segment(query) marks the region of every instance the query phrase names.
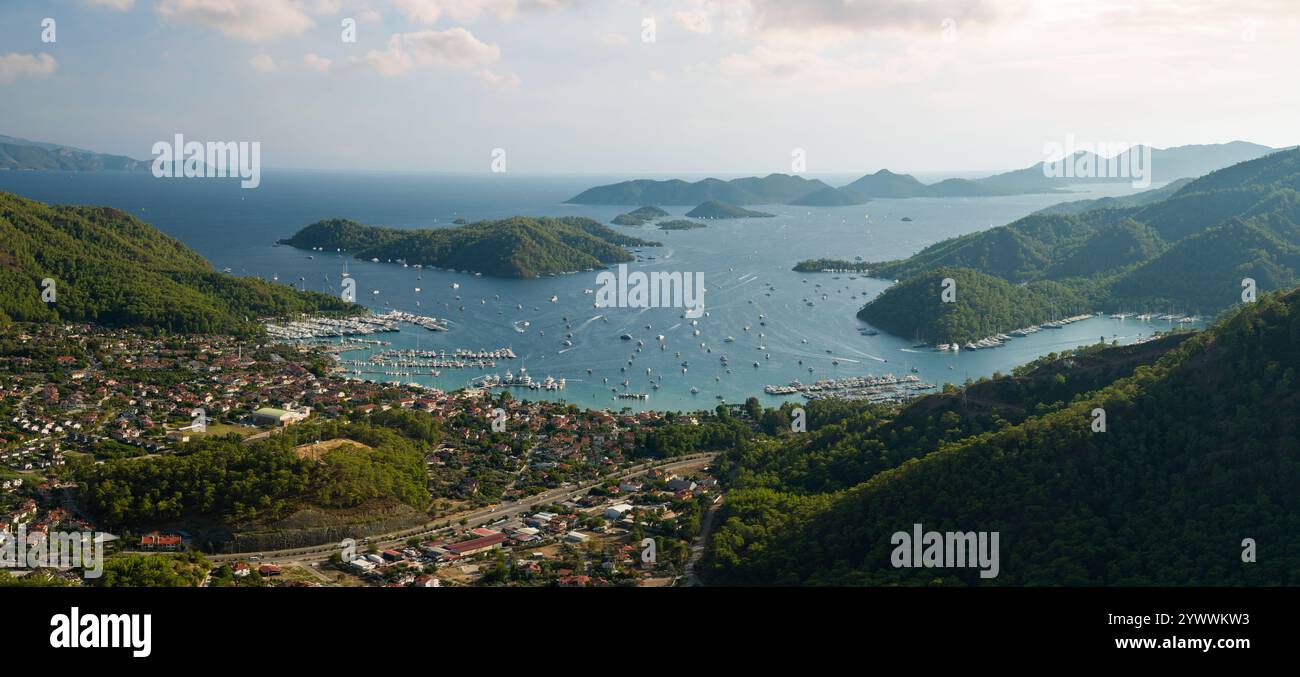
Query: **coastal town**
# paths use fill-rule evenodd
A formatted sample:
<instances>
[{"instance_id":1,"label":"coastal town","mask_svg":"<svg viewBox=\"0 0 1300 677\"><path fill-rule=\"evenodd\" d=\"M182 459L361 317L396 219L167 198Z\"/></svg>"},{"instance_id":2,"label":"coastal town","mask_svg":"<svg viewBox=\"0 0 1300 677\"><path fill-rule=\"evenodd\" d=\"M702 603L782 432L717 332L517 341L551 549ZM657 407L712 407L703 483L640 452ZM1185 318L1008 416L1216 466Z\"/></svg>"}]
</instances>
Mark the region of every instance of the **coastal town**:
<instances>
[{"instance_id":1,"label":"coastal town","mask_svg":"<svg viewBox=\"0 0 1300 677\"><path fill-rule=\"evenodd\" d=\"M529 584L590 585L680 584L688 543L699 531L701 515L721 497L704 464L674 473L642 468L638 477L627 473L647 460L640 452L646 432L666 423L664 413L580 409L560 402L528 402L476 387L449 393L432 388L356 378L324 347L207 335L165 336L79 325L8 325L0 338L0 530L32 536L54 530L105 531L80 503L73 465L136 462L185 453L190 444L206 439L236 439L247 445L321 422L363 422L388 412L414 412L440 428L441 436L423 452L432 502L426 518L441 525L399 547L370 552L360 545L356 557L300 565L260 563L252 557L214 563L207 580L320 585L424 585ZM112 533L114 552L211 551L210 546L170 522ZM538 496L554 499L531 510L460 529L458 519ZM511 359L507 351L439 355L437 359ZM299 455L330 453L336 441L299 445ZM642 559L645 538L657 539L657 557ZM334 573L294 579L290 570L321 572L322 567ZM74 572L56 574L74 581Z\"/></svg>"}]
</instances>

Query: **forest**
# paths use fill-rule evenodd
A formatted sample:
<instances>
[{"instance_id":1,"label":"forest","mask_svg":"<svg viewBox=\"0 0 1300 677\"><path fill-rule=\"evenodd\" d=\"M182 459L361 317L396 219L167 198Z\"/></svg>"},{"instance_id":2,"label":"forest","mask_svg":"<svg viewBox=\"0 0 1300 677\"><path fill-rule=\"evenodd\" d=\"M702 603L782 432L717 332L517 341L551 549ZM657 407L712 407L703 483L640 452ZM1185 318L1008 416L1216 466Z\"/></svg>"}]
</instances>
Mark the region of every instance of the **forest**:
<instances>
[{"instance_id":1,"label":"forest","mask_svg":"<svg viewBox=\"0 0 1300 677\"><path fill-rule=\"evenodd\" d=\"M917 400L898 411L869 405L837 404L833 413L810 404L808 432L743 442L718 464L729 493L702 569L708 583L739 585L1297 585L1300 565L1295 536L1300 530L1300 389L1300 291L1267 294L1202 332L1179 334L1138 346L1090 348L1046 357L1020 370ZM891 566L891 535L918 523L939 531L986 531L1000 533L1001 575L983 580L975 569L910 569ZM1257 544L1259 555L1245 556L1246 544ZM1106 424L1095 428L1099 409Z\"/></svg>"},{"instance_id":2,"label":"forest","mask_svg":"<svg viewBox=\"0 0 1300 677\"><path fill-rule=\"evenodd\" d=\"M362 308L316 292L304 292L255 278L235 277L214 271L207 261L178 241L124 212L106 207L52 206L0 192L0 322L87 322L113 327L131 326L169 331L253 335L263 333L258 318L305 312L357 313ZM47 294L46 278L54 283Z\"/></svg>"}]
</instances>

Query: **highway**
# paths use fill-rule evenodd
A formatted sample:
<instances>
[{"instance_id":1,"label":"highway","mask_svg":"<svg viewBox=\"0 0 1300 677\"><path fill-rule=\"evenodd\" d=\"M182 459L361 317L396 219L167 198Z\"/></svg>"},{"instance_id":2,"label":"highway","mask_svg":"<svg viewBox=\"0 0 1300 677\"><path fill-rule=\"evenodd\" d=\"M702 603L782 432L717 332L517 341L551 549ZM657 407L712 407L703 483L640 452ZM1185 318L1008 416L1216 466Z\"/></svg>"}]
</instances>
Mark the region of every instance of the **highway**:
<instances>
[{"instance_id":1,"label":"highway","mask_svg":"<svg viewBox=\"0 0 1300 677\"><path fill-rule=\"evenodd\" d=\"M712 461L717 454L702 453L682 457L667 462L639 464L619 473L608 475L579 485L554 489L519 500L487 507L468 513L446 516L411 529L370 537L370 542L380 549L403 545L411 538L424 538L476 527L486 523L532 511L534 506L566 501L586 493L591 487L613 480L621 480L645 474L652 468L669 471L701 465ZM308 562L327 560L333 553L340 552L340 544L333 543L292 549L207 555L212 562L230 562L260 556L259 562L267 563ZM358 554L365 552L369 547L361 547L362 541L358 538ZM438 527L446 523L452 523L451 527ZM459 523L461 519L467 520L463 527Z\"/></svg>"}]
</instances>

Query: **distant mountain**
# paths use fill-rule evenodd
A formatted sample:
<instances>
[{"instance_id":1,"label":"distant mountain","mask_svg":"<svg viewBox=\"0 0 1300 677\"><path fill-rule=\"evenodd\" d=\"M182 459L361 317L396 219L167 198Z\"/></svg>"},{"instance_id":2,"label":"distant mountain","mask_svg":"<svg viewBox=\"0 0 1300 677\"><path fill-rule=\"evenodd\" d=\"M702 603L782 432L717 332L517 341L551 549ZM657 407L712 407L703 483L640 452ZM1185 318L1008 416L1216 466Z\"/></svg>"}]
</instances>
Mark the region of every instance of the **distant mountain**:
<instances>
[{"instance_id":1,"label":"distant mountain","mask_svg":"<svg viewBox=\"0 0 1300 677\"><path fill-rule=\"evenodd\" d=\"M362 313L362 308L333 297L251 278L237 277L215 272L208 262L176 240L124 212L105 207L48 205L0 191L0 322L85 322L111 326L139 326L175 332L204 332L252 335L262 333L257 318L304 312ZM45 303L41 296L43 279L54 279L54 303Z\"/></svg>"},{"instance_id":2,"label":"distant mountain","mask_svg":"<svg viewBox=\"0 0 1300 677\"><path fill-rule=\"evenodd\" d=\"M980 197L1042 193L1065 193L1071 183L1106 182L1129 182L1131 178L1051 178L1044 173L1045 161L1030 167L979 179L950 178L933 184L924 184L911 175L895 173L885 169L864 176L847 185L835 189L821 181L781 174L724 181L712 178L692 183L679 180L633 180L589 189L567 201L574 204L609 205L655 204L689 205L712 200L738 205L775 204L834 207L861 204L876 198L903 199L909 198ZM1182 146L1151 151L1152 181L1158 184L1198 176L1247 160L1258 158L1276 150L1259 144L1238 141L1224 144ZM1107 158L1080 152L1072 156L1075 163L1089 162L1096 166L1107 165ZM1144 147L1138 146L1116 156L1116 162L1129 160L1128 152L1141 152Z\"/></svg>"},{"instance_id":3,"label":"distant mountain","mask_svg":"<svg viewBox=\"0 0 1300 677\"><path fill-rule=\"evenodd\" d=\"M410 230L364 225L347 219L332 219L311 224L281 243L305 249L321 248L326 251L343 250L363 259L376 259L482 273L491 276L532 278L544 275L604 268L605 264L631 261L635 259L624 246L657 246L657 243L623 235L593 220L580 217L548 218L514 217L497 221L482 221L458 227L427 230Z\"/></svg>"},{"instance_id":4,"label":"distant mountain","mask_svg":"<svg viewBox=\"0 0 1300 677\"><path fill-rule=\"evenodd\" d=\"M633 180L589 189L567 201L573 204L604 205L694 205L711 200L740 205L755 204L781 204L790 202L810 193L829 187L823 182L786 174L772 174L762 178L750 177L727 181L711 178L691 183L680 180Z\"/></svg>"},{"instance_id":5,"label":"distant mountain","mask_svg":"<svg viewBox=\"0 0 1300 677\"><path fill-rule=\"evenodd\" d=\"M699 205L686 214L687 217L705 219L728 219L773 217L773 214L749 210L715 200L709 200Z\"/></svg>"},{"instance_id":6,"label":"distant mountain","mask_svg":"<svg viewBox=\"0 0 1300 677\"><path fill-rule=\"evenodd\" d=\"M982 324L968 317L1002 318L1001 307L1012 302L1028 310L1033 323L1070 314L1076 309L1213 313L1239 302L1243 278L1254 278L1259 292L1288 288L1300 284L1300 150L1288 150L1247 161L1183 183L1173 191L1153 191L1158 200L1138 199L1130 206L1032 214L1008 225L939 242L904 260L868 264L873 276L903 280L896 290L889 290L858 312L860 317L909 339L918 331L929 340L966 339L966 330L1004 332L1017 328L1025 316ZM1013 285L1024 298L1012 298L982 277L971 278L977 292L963 294L959 278L956 304L940 304L931 299L934 270L969 271ZM957 324L944 320L955 312L967 317Z\"/></svg>"},{"instance_id":7,"label":"distant mountain","mask_svg":"<svg viewBox=\"0 0 1300 677\"><path fill-rule=\"evenodd\" d=\"M1241 141L1236 141L1224 144L1190 145L1162 149L1151 148L1151 182L1162 183L1190 177L1198 177L1240 162L1258 158L1278 150L1267 146ZM1068 178L1055 178L1045 175L1045 161L1030 167L976 180L980 184L993 189L1007 191L1034 192L1049 188L1059 188L1070 183L1102 183L1131 182L1131 178L1110 176L1097 178L1072 177ZM1072 155L1071 162L1077 167L1084 163L1100 168L1110 160L1097 154L1080 151ZM1117 163L1125 164L1130 161L1130 154L1143 152L1146 146L1136 146L1114 156Z\"/></svg>"},{"instance_id":8,"label":"distant mountain","mask_svg":"<svg viewBox=\"0 0 1300 677\"><path fill-rule=\"evenodd\" d=\"M148 169L152 163L123 156L103 154L76 148L0 135L0 169L23 170L62 170L85 171L114 170L135 171Z\"/></svg>"}]
</instances>

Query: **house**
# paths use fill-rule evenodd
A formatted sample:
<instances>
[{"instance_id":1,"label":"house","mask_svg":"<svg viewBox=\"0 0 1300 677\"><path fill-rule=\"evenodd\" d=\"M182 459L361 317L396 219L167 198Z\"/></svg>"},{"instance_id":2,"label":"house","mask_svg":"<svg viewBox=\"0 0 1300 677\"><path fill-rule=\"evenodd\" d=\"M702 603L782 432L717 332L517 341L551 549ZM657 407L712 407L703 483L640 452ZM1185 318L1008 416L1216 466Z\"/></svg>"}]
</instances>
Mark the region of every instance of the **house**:
<instances>
[{"instance_id":1,"label":"house","mask_svg":"<svg viewBox=\"0 0 1300 677\"><path fill-rule=\"evenodd\" d=\"M416 577L411 587L423 587L427 588L434 587L440 587L440 580L435 576L428 574L426 574Z\"/></svg>"},{"instance_id":2,"label":"house","mask_svg":"<svg viewBox=\"0 0 1300 677\"><path fill-rule=\"evenodd\" d=\"M281 575L281 570L280 566L273 564L264 564L259 567L258 571L261 576L277 576Z\"/></svg>"},{"instance_id":3,"label":"house","mask_svg":"<svg viewBox=\"0 0 1300 677\"><path fill-rule=\"evenodd\" d=\"M237 562L232 567L233 576L240 578L244 577L250 574L251 570L251 566L245 562Z\"/></svg>"},{"instance_id":4,"label":"house","mask_svg":"<svg viewBox=\"0 0 1300 677\"><path fill-rule=\"evenodd\" d=\"M584 543L590 540L590 536L581 533L575 530L569 532L565 535L564 540L577 543Z\"/></svg>"},{"instance_id":5,"label":"house","mask_svg":"<svg viewBox=\"0 0 1300 677\"><path fill-rule=\"evenodd\" d=\"M175 534L163 534L157 531L141 536L139 545L142 549L153 550L161 550L174 551L182 548L182 536Z\"/></svg>"},{"instance_id":6,"label":"house","mask_svg":"<svg viewBox=\"0 0 1300 677\"><path fill-rule=\"evenodd\" d=\"M693 491L696 489L697 485L694 481L683 478L676 478L667 482L667 486L672 492Z\"/></svg>"}]
</instances>

